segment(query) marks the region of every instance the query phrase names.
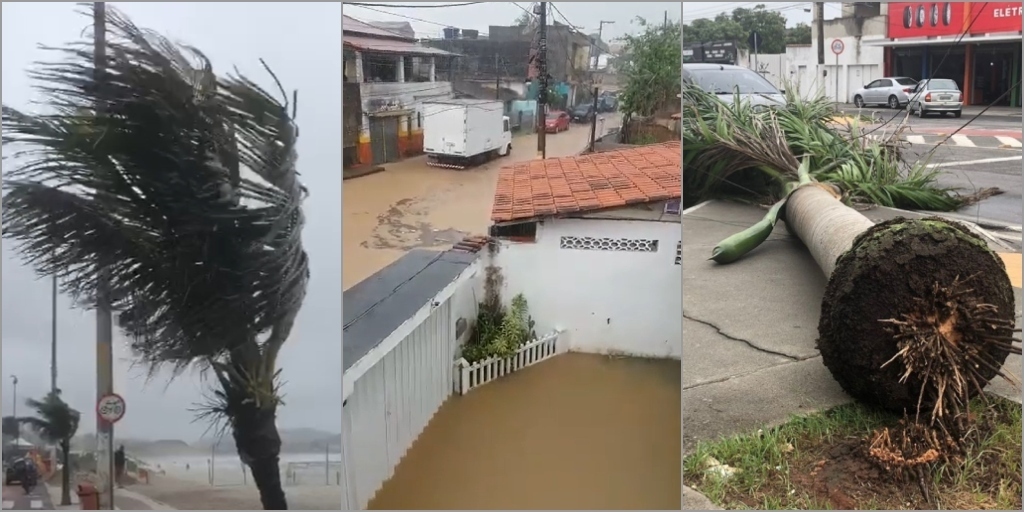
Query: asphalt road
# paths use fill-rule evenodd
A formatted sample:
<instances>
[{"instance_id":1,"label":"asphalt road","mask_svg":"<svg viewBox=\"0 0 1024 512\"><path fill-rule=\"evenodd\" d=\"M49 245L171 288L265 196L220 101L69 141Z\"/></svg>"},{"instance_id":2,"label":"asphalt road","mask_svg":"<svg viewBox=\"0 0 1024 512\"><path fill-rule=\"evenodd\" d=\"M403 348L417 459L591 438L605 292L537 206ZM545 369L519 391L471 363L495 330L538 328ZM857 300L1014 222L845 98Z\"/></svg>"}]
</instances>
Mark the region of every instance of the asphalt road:
<instances>
[{"instance_id":1,"label":"asphalt road","mask_svg":"<svg viewBox=\"0 0 1024 512\"><path fill-rule=\"evenodd\" d=\"M913 143L905 154L908 160L915 161L930 156L929 164L942 170L940 183L968 192L988 187L998 187L1003 193L985 200L978 204L966 207L958 213L981 220L992 220L1019 226L1024 222L1022 211L1022 181L1021 118L1005 116L982 116L972 120L965 116L959 120L951 117L918 119L912 116L909 123L911 129L905 133L905 138ZM954 139L938 144L968 121L972 121L958 133Z\"/></svg>"},{"instance_id":2,"label":"asphalt road","mask_svg":"<svg viewBox=\"0 0 1024 512\"><path fill-rule=\"evenodd\" d=\"M25 494L23 490L20 486L3 486L3 510L52 510L53 508L48 490L45 484L40 483L29 494Z\"/></svg>"}]
</instances>

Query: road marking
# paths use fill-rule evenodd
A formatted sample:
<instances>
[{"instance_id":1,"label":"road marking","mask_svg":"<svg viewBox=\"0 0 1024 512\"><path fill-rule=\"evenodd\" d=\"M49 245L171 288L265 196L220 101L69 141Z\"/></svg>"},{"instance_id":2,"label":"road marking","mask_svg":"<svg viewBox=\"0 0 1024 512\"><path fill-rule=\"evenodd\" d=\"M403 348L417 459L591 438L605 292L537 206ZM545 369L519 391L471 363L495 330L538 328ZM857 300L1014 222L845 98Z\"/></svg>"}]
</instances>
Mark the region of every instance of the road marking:
<instances>
[{"instance_id":1,"label":"road marking","mask_svg":"<svg viewBox=\"0 0 1024 512\"><path fill-rule=\"evenodd\" d=\"M996 137L999 141L1004 147L1017 148L1022 147L1022 142L1016 138L1004 136L998 136Z\"/></svg>"},{"instance_id":2,"label":"road marking","mask_svg":"<svg viewBox=\"0 0 1024 512\"><path fill-rule=\"evenodd\" d=\"M969 147L976 147L973 141L971 141L969 137L965 135L953 135L951 138L954 143L958 146Z\"/></svg>"},{"instance_id":3,"label":"road marking","mask_svg":"<svg viewBox=\"0 0 1024 512\"><path fill-rule=\"evenodd\" d=\"M925 144L925 137L918 135L910 135L906 137L907 142L913 144Z\"/></svg>"},{"instance_id":4,"label":"road marking","mask_svg":"<svg viewBox=\"0 0 1024 512\"><path fill-rule=\"evenodd\" d=\"M1019 253L998 253L1006 265L1006 269L1012 285L1017 288L1022 288L1022 255Z\"/></svg>"},{"instance_id":5,"label":"road marking","mask_svg":"<svg viewBox=\"0 0 1024 512\"><path fill-rule=\"evenodd\" d=\"M993 163L1016 161L1021 161L1023 156L1014 156L1012 157L1006 157L992 158L968 161L950 162L945 162L929 165L930 168L934 168L956 166L960 166L975 165Z\"/></svg>"},{"instance_id":6,"label":"road marking","mask_svg":"<svg viewBox=\"0 0 1024 512\"><path fill-rule=\"evenodd\" d=\"M30 500L30 508L33 509L43 509L43 501L41 500Z\"/></svg>"},{"instance_id":7,"label":"road marking","mask_svg":"<svg viewBox=\"0 0 1024 512\"><path fill-rule=\"evenodd\" d=\"M13 509L15 505L15 501L11 500L3 500L2 507L4 510L8 510Z\"/></svg>"}]
</instances>

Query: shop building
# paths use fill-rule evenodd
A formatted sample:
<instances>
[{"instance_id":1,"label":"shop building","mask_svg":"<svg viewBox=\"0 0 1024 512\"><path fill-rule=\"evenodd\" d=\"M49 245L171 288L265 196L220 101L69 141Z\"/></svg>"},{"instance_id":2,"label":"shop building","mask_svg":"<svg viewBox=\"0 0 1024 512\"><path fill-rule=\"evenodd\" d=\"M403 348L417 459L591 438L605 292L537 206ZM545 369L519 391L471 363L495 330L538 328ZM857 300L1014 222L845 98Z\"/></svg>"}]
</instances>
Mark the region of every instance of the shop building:
<instances>
[{"instance_id":1,"label":"shop building","mask_svg":"<svg viewBox=\"0 0 1024 512\"><path fill-rule=\"evenodd\" d=\"M377 165L396 161L421 153L423 144L421 107L424 102L451 99L453 95L452 84L437 78L437 60L455 58L455 54L444 50L423 46L407 34L378 27L344 15L343 19L344 99L344 163L346 167L368 164Z\"/></svg>"},{"instance_id":2,"label":"shop building","mask_svg":"<svg viewBox=\"0 0 1024 512\"><path fill-rule=\"evenodd\" d=\"M1021 18L1022 4L1017 2L891 2L886 5L887 21L886 39L869 43L884 48L884 67L886 76L908 76L919 80L931 76L954 79L965 93L965 102L970 105L1021 106L1022 23Z\"/></svg>"}]
</instances>

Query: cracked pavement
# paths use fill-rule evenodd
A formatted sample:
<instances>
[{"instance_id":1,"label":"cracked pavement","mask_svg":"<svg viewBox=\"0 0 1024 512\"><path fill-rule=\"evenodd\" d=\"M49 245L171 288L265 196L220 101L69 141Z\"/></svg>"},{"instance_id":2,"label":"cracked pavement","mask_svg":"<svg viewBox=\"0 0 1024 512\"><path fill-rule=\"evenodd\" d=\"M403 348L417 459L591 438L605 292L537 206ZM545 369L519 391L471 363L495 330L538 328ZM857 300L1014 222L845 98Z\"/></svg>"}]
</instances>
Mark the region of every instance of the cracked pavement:
<instances>
[{"instance_id":1,"label":"cracked pavement","mask_svg":"<svg viewBox=\"0 0 1024 512\"><path fill-rule=\"evenodd\" d=\"M766 242L746 258L723 267L707 261L712 249L720 240L759 221L765 210L752 206L714 201L683 213L683 415L684 455L692 450L697 441L754 430L786 421L793 414L805 414L851 401L829 374L815 347L821 299L827 281L805 247L780 224ZM876 222L899 215L910 216L914 213L877 208L862 212ZM1021 401L1021 392L1000 381L989 385L992 391ZM1013 354L1006 364L1019 378L1024 375L1024 361ZM1021 290L1017 289L1017 317L1021 318Z\"/></svg>"}]
</instances>

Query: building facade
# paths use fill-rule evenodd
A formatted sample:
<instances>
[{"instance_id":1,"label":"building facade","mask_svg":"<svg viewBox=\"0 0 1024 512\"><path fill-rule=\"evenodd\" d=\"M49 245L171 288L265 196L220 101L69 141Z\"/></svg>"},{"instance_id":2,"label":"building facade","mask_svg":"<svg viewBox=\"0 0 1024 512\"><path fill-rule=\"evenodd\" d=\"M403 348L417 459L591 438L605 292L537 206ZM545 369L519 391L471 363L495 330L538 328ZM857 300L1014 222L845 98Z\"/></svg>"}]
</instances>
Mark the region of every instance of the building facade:
<instances>
[{"instance_id":1,"label":"building facade","mask_svg":"<svg viewBox=\"0 0 1024 512\"><path fill-rule=\"evenodd\" d=\"M954 79L965 93L965 102L970 105L1021 106L1020 81L1022 53L1022 4L1018 2L956 2L934 3L912 2L889 2L887 6L886 40L875 44L883 48L885 73L890 76L908 76L919 80L931 76Z\"/></svg>"},{"instance_id":2,"label":"building facade","mask_svg":"<svg viewBox=\"0 0 1024 512\"><path fill-rule=\"evenodd\" d=\"M421 45L412 37L378 27L344 16L343 22L344 96L345 115L343 136L345 149L344 162L346 166L384 164L422 153L423 138L422 102L452 98L452 84L436 76L437 60L456 58L454 53Z\"/></svg>"},{"instance_id":3,"label":"building facade","mask_svg":"<svg viewBox=\"0 0 1024 512\"><path fill-rule=\"evenodd\" d=\"M855 91L871 81L884 76L905 76L919 80L935 77L954 79L965 93L965 102L969 105L1021 106L1020 81L1022 45L1021 2L858 2L844 5L841 17L824 21L824 62L818 60L818 23L812 23L812 45L787 47L783 72L777 78L798 88L802 95L822 94L841 102L850 102Z\"/></svg>"}]
</instances>

